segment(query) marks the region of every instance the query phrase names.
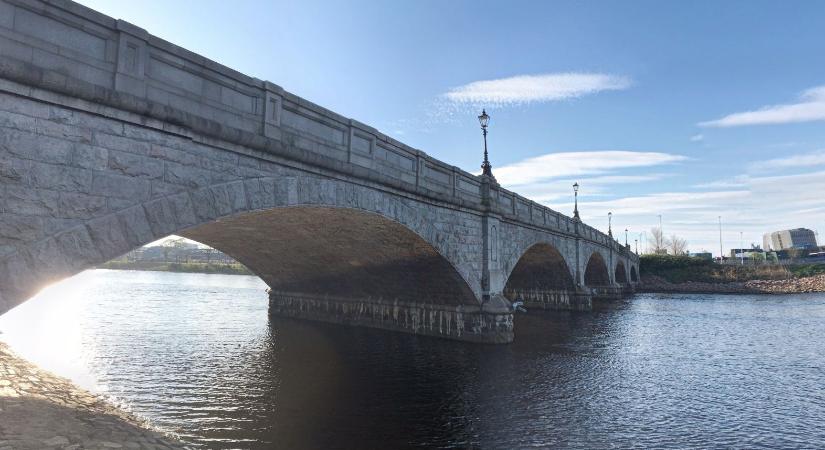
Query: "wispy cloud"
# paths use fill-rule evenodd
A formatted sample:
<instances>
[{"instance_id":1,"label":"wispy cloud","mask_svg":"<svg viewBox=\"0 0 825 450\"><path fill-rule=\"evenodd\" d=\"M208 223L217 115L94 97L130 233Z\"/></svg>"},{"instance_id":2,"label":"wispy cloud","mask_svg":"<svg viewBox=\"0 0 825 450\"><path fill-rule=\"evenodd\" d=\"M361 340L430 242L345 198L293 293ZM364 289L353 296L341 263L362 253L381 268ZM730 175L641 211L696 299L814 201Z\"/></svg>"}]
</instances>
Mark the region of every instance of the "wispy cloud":
<instances>
[{"instance_id":1,"label":"wispy cloud","mask_svg":"<svg viewBox=\"0 0 825 450\"><path fill-rule=\"evenodd\" d=\"M571 187L574 182L578 182L582 186L581 197L594 198L608 196L615 192L617 185L627 185L660 180L673 175L661 173L640 175L615 175L569 178L560 178L550 181L540 181L535 183L512 186L516 192L538 202L553 202L571 197L572 193Z\"/></svg>"},{"instance_id":2,"label":"wispy cloud","mask_svg":"<svg viewBox=\"0 0 825 450\"><path fill-rule=\"evenodd\" d=\"M572 73L543 74L539 75L522 75L498 79L477 81L454 88L442 96L453 103L494 106L515 105L537 102L549 102L575 98L603 91L628 89L632 83L628 77L607 74L591 73Z\"/></svg>"},{"instance_id":3,"label":"wispy cloud","mask_svg":"<svg viewBox=\"0 0 825 450\"><path fill-rule=\"evenodd\" d=\"M502 185L509 186L520 186L560 177L572 177L584 175L599 175L608 174L620 169L648 167L684 161L686 157L680 155L656 152L616 151L583 151L581 152L563 152L546 154L499 167L494 169L495 176Z\"/></svg>"},{"instance_id":4,"label":"wispy cloud","mask_svg":"<svg viewBox=\"0 0 825 450\"><path fill-rule=\"evenodd\" d=\"M691 136L690 139L691 142L699 142L704 140L704 135L702 134L698 134Z\"/></svg>"},{"instance_id":5,"label":"wispy cloud","mask_svg":"<svg viewBox=\"0 0 825 450\"><path fill-rule=\"evenodd\" d=\"M730 189L747 187L750 177L747 175L738 175L736 176L722 180L717 180L709 182L696 184L692 187L700 189Z\"/></svg>"},{"instance_id":6,"label":"wispy cloud","mask_svg":"<svg viewBox=\"0 0 825 450\"><path fill-rule=\"evenodd\" d=\"M750 170L756 172L763 172L772 171L790 168L805 167L811 167L825 165L825 149L820 150L804 154L800 154L767 160L754 162L749 165Z\"/></svg>"},{"instance_id":7,"label":"wispy cloud","mask_svg":"<svg viewBox=\"0 0 825 450\"><path fill-rule=\"evenodd\" d=\"M825 121L825 85L805 90L799 97L799 101L794 103L766 106L756 110L731 114L716 120L701 122L698 126L711 127L731 127L753 125L782 124L800 122Z\"/></svg>"}]
</instances>

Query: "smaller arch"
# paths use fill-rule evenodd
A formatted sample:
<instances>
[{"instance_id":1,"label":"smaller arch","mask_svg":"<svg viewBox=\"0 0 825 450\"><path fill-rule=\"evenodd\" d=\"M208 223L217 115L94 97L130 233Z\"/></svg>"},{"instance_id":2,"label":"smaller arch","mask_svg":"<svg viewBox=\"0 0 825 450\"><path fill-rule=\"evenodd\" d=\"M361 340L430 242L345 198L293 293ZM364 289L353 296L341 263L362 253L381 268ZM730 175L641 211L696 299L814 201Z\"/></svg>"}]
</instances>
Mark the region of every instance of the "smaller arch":
<instances>
[{"instance_id":1,"label":"smaller arch","mask_svg":"<svg viewBox=\"0 0 825 450\"><path fill-rule=\"evenodd\" d=\"M614 273L614 278L617 283L624 285L628 284L628 280L627 273L625 266L623 262L619 261L616 266Z\"/></svg>"},{"instance_id":2,"label":"smaller arch","mask_svg":"<svg viewBox=\"0 0 825 450\"><path fill-rule=\"evenodd\" d=\"M535 307L547 309L581 309L580 301L575 295L575 283L568 264L560 252L552 245L545 243L538 243L529 248L520 258L510 275L504 289L504 295L511 301L522 301L528 307Z\"/></svg>"},{"instance_id":3,"label":"smaller arch","mask_svg":"<svg viewBox=\"0 0 825 450\"><path fill-rule=\"evenodd\" d=\"M611 285L608 267L604 259L599 252L594 252L589 259L585 271L584 284L589 287L608 286Z\"/></svg>"},{"instance_id":4,"label":"smaller arch","mask_svg":"<svg viewBox=\"0 0 825 450\"><path fill-rule=\"evenodd\" d=\"M637 270L635 266L631 266L631 272L630 270L631 277L631 281L635 283L639 281L638 276Z\"/></svg>"}]
</instances>

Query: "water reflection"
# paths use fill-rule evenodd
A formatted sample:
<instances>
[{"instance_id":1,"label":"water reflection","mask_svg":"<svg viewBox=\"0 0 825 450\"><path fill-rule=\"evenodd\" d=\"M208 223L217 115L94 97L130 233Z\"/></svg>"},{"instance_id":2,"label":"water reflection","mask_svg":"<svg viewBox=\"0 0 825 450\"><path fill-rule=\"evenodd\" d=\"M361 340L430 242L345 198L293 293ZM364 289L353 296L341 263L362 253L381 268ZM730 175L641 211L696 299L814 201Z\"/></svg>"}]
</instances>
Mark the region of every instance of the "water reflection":
<instances>
[{"instance_id":1,"label":"water reflection","mask_svg":"<svg viewBox=\"0 0 825 450\"><path fill-rule=\"evenodd\" d=\"M177 431L188 441L207 448L398 448L442 447L523 448L533 446L559 446L577 448L630 447L816 447L825 441L825 433L819 425L825 417L825 392L821 387L824 365L820 343L825 333L825 296L748 297L728 296L638 296L630 301L600 306L592 313L535 312L517 317L515 344L507 346L480 346L380 331L268 318L263 283L252 277L212 275L92 271L71 280L79 294L67 299L68 287L48 292L0 318L1 337L26 356L45 366L62 359L56 370L112 396L161 427ZM74 332L76 345L63 346L60 341Z\"/></svg>"}]
</instances>

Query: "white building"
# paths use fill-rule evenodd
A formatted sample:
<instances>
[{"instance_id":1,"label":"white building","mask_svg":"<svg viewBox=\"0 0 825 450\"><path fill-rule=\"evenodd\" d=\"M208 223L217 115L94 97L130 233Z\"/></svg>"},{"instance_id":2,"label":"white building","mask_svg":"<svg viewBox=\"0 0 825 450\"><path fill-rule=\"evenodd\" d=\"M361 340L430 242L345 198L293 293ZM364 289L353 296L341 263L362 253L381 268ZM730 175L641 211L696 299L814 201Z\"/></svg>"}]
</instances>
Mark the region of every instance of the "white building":
<instances>
[{"instance_id":1,"label":"white building","mask_svg":"<svg viewBox=\"0 0 825 450\"><path fill-rule=\"evenodd\" d=\"M816 236L813 230L802 228L785 230L768 233L763 236L763 248L767 251L771 250L776 251L794 248L817 248Z\"/></svg>"}]
</instances>

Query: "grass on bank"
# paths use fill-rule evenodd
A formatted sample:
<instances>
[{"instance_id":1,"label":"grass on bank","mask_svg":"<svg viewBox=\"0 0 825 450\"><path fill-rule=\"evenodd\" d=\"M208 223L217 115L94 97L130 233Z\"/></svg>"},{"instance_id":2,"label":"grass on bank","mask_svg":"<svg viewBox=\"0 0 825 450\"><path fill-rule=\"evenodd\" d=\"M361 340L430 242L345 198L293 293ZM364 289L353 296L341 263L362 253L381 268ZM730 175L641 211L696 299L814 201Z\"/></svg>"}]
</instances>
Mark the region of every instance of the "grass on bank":
<instances>
[{"instance_id":1,"label":"grass on bank","mask_svg":"<svg viewBox=\"0 0 825 450\"><path fill-rule=\"evenodd\" d=\"M229 264L207 263L194 262L180 263L141 261L110 261L99 266L97 268L117 270L134 270L157 271L173 272L196 273L220 274L254 275L251 271L241 264Z\"/></svg>"},{"instance_id":2,"label":"grass on bank","mask_svg":"<svg viewBox=\"0 0 825 450\"><path fill-rule=\"evenodd\" d=\"M735 282L741 282L753 280L780 280L805 277L825 273L825 265L819 264L804 264L785 266L762 264L764 265L721 265L711 261L688 256L660 255L641 255L640 270L641 275L653 275L658 276L672 283L695 282L720 283Z\"/></svg>"}]
</instances>

